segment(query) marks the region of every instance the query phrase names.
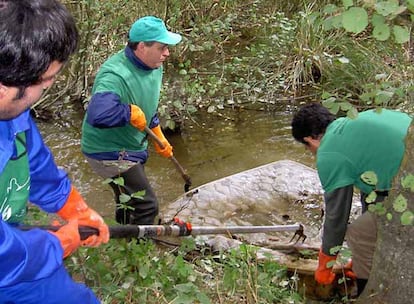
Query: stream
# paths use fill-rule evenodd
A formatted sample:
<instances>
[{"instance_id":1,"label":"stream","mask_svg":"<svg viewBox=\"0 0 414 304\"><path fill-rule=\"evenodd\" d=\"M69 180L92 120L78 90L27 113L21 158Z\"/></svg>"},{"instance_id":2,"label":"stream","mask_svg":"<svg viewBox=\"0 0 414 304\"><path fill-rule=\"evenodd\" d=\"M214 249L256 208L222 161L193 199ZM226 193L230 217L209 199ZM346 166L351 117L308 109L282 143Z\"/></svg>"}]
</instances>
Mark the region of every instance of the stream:
<instances>
[{"instance_id":1,"label":"stream","mask_svg":"<svg viewBox=\"0 0 414 304\"><path fill-rule=\"evenodd\" d=\"M174 155L179 162L186 170L192 181L191 189L209 182L265 164L275 161L287 159L293 160L314 168L313 156L300 144L294 141L290 132L290 124L292 113L284 109L274 112L252 111L245 110L220 112L220 117L211 114L199 116L186 123L184 131L180 134L166 134L174 149ZM58 165L65 169L90 206L100 212L104 217L113 218L115 207L112 191L109 186L103 183L103 179L95 174L88 165L80 150L81 127L83 115L83 111L78 109L74 106L66 105L59 108L60 119L49 122L38 122L39 128L47 144L51 149ZM172 162L157 155L151 145L150 152L150 157L146 165L146 173L159 199L161 212L171 202L184 193L184 181Z\"/></svg>"}]
</instances>

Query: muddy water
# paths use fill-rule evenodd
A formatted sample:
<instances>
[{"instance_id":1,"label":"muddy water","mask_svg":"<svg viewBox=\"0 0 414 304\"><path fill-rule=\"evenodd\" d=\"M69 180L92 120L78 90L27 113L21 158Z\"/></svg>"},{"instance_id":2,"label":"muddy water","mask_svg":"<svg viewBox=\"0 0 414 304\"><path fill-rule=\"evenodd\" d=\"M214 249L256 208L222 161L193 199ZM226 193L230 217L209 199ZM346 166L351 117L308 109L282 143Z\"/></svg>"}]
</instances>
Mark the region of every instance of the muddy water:
<instances>
[{"instance_id":1,"label":"muddy water","mask_svg":"<svg viewBox=\"0 0 414 304\"><path fill-rule=\"evenodd\" d=\"M252 111L224 112L221 117L211 115L196 117L194 122L187 123L184 132L179 135L167 135L174 148L174 155L190 176L193 184L192 188L220 178L275 161L285 159L294 160L313 167L313 158L301 145L293 141L290 134L290 121L292 116L291 112L281 109L280 111L269 113L258 111ZM84 159L80 151L80 132L83 113L77 109L66 108L60 119L51 123L39 122L38 125L46 142L53 152L57 163L66 169L74 183L85 197L88 203L106 217L112 218L115 207L112 192L107 185L102 184L102 179L93 173ZM145 169L159 198L161 211L184 192L184 182L171 161L162 158L150 150L150 158ZM294 213L289 216L295 217Z\"/></svg>"}]
</instances>

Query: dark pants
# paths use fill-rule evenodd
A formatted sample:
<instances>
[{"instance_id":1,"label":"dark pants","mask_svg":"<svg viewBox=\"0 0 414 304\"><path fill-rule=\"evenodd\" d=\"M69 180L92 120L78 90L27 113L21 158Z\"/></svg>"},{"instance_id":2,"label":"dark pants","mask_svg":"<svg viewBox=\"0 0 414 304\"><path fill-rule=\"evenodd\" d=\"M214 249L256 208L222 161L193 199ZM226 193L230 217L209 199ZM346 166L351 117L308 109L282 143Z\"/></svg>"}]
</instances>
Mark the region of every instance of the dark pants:
<instances>
[{"instance_id":1,"label":"dark pants","mask_svg":"<svg viewBox=\"0 0 414 304\"><path fill-rule=\"evenodd\" d=\"M144 166L138 163L138 164L121 173L113 178L123 177L124 181L124 186L118 185L113 182L110 183L115 195L116 207L116 221L121 224L150 225L154 224L155 217L158 215L158 201L152 188L150 185L144 170ZM120 194L126 194L130 196L138 191L145 191L141 198L137 198L131 197L129 201L125 202L120 201Z\"/></svg>"},{"instance_id":2,"label":"dark pants","mask_svg":"<svg viewBox=\"0 0 414 304\"><path fill-rule=\"evenodd\" d=\"M367 194L361 192L362 214L355 221L348 225L346 240L352 252L353 270L357 277L357 284L358 296L362 293L368 280L371 269L374 252L376 247L377 237L377 222L376 215L369 212L368 209L368 205L366 202ZM380 192L377 192L376 202L383 202L388 195L388 191L384 191Z\"/></svg>"}]
</instances>

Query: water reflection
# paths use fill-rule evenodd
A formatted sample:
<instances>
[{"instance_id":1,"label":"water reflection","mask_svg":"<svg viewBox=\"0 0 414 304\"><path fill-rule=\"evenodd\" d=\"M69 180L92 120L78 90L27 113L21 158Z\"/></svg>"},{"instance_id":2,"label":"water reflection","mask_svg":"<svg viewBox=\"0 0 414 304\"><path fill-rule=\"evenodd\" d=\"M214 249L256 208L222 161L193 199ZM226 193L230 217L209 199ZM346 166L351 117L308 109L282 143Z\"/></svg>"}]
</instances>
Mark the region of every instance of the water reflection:
<instances>
[{"instance_id":1,"label":"water reflection","mask_svg":"<svg viewBox=\"0 0 414 304\"><path fill-rule=\"evenodd\" d=\"M290 134L290 121L292 116L290 112L282 111L267 113L256 111L250 111L228 112L224 114L227 119L218 118L211 115L196 118L196 122L186 126L185 131L180 135L171 135L167 136L174 148L174 155L190 176L193 184L192 188L220 178L278 160L288 159L297 161L313 167L313 158L300 144L294 142ZM102 184L102 179L91 171L80 151L80 128L83 114L78 110L68 108L61 120L50 123L38 123L45 140L53 152L57 163L66 169L75 184L91 206L100 212L106 217L113 217L114 208L113 195L108 185ZM159 198L161 210L184 192L184 181L174 166L172 162L159 156L153 151L151 145L150 157L146 167L147 174Z\"/></svg>"}]
</instances>

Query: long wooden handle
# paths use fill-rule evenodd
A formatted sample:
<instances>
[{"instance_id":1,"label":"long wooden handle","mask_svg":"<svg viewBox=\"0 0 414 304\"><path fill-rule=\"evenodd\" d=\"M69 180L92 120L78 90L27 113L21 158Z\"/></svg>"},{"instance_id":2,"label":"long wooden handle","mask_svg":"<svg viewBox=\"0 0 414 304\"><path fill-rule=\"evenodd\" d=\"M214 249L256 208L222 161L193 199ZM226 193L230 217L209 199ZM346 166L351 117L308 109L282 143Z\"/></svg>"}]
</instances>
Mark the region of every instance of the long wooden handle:
<instances>
[{"instance_id":1,"label":"long wooden handle","mask_svg":"<svg viewBox=\"0 0 414 304\"><path fill-rule=\"evenodd\" d=\"M145 126L144 131L150 136L152 140L156 141L156 143L161 147L159 148L164 149L164 145L160 139L158 137L149 127Z\"/></svg>"},{"instance_id":2,"label":"long wooden handle","mask_svg":"<svg viewBox=\"0 0 414 304\"><path fill-rule=\"evenodd\" d=\"M174 164L177 170L178 170L185 182L187 187L189 188L192 184L190 176L186 173L186 170L185 170L174 156L169 157ZM144 129L144 130L160 147L162 149L164 148L164 144L162 142L158 137L151 129L146 126Z\"/></svg>"}]
</instances>

